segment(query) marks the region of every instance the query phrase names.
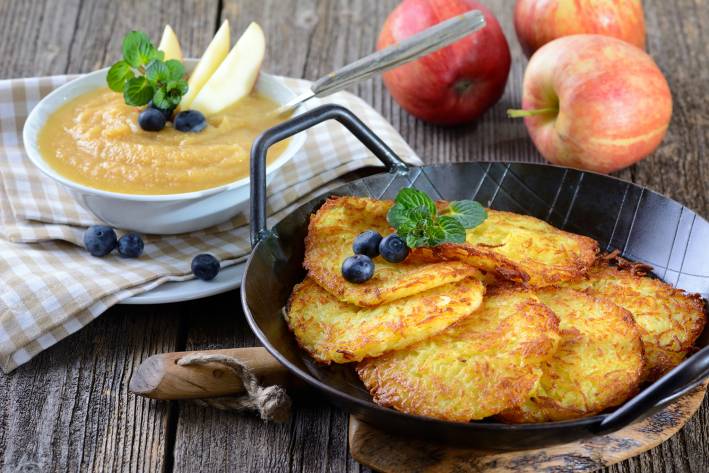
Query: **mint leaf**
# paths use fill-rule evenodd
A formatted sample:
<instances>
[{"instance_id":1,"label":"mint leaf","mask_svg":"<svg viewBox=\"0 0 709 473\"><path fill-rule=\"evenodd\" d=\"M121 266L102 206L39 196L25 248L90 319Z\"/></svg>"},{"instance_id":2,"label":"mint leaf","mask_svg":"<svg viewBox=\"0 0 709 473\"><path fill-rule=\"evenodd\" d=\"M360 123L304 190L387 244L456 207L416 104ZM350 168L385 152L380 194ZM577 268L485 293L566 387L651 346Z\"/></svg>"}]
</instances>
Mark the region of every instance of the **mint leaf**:
<instances>
[{"instance_id":1,"label":"mint leaf","mask_svg":"<svg viewBox=\"0 0 709 473\"><path fill-rule=\"evenodd\" d=\"M466 228L472 228L483 222L488 217L485 209L478 203L474 201L455 201L450 203L446 215L439 215L434 202L427 194L417 189L406 188L399 191L394 204L387 213L387 221L406 242L410 248L435 246L445 243L464 243L466 239Z\"/></svg>"},{"instance_id":2,"label":"mint leaf","mask_svg":"<svg viewBox=\"0 0 709 473\"><path fill-rule=\"evenodd\" d=\"M127 81L127 82L123 91L125 103L133 106L142 106L147 104L152 98L155 92L155 90L146 78L141 76L142 77L135 77Z\"/></svg>"},{"instance_id":3,"label":"mint leaf","mask_svg":"<svg viewBox=\"0 0 709 473\"><path fill-rule=\"evenodd\" d=\"M395 204L389 210L387 214L387 221L391 227L398 228L407 225L411 223L411 218L408 211L403 205Z\"/></svg>"},{"instance_id":4,"label":"mint leaf","mask_svg":"<svg viewBox=\"0 0 709 473\"><path fill-rule=\"evenodd\" d=\"M435 203L425 192L412 188L405 188L400 190L395 199L395 203L410 209L411 208L423 207L429 211L431 215L436 215L436 208Z\"/></svg>"},{"instance_id":5,"label":"mint leaf","mask_svg":"<svg viewBox=\"0 0 709 473\"><path fill-rule=\"evenodd\" d=\"M487 217L487 213L484 207L478 202L470 200L462 200L450 202L447 214L455 219L465 228L474 228L483 223Z\"/></svg>"},{"instance_id":6,"label":"mint leaf","mask_svg":"<svg viewBox=\"0 0 709 473\"><path fill-rule=\"evenodd\" d=\"M169 71L169 80L175 81L179 81L184 79L185 73L185 69L183 65L180 61L173 59L164 62Z\"/></svg>"},{"instance_id":7,"label":"mint leaf","mask_svg":"<svg viewBox=\"0 0 709 473\"><path fill-rule=\"evenodd\" d=\"M160 53L151 42L148 36L142 32L132 31L125 36L123 40L122 47L123 58L128 64L134 68L139 68L149 63L151 60L160 58Z\"/></svg>"},{"instance_id":8,"label":"mint leaf","mask_svg":"<svg viewBox=\"0 0 709 473\"><path fill-rule=\"evenodd\" d=\"M116 92L122 92L127 81L134 77L133 71L130 65L124 61L117 61L109 70L106 77L107 82L110 89Z\"/></svg>"},{"instance_id":9,"label":"mint leaf","mask_svg":"<svg viewBox=\"0 0 709 473\"><path fill-rule=\"evenodd\" d=\"M169 110L173 108L172 102L169 99L166 92L166 90L164 87L157 90L154 94L152 98L152 105L162 110Z\"/></svg>"},{"instance_id":10,"label":"mint leaf","mask_svg":"<svg viewBox=\"0 0 709 473\"><path fill-rule=\"evenodd\" d=\"M161 82L167 82L170 78L170 71L167 65L163 62L159 60L152 60L149 64L145 70L145 76L147 80L151 82L154 86Z\"/></svg>"},{"instance_id":11,"label":"mint leaf","mask_svg":"<svg viewBox=\"0 0 709 473\"><path fill-rule=\"evenodd\" d=\"M408 247L411 248L424 247L429 246L427 238L420 235L416 235L411 233L406 235L405 240Z\"/></svg>"},{"instance_id":12,"label":"mint leaf","mask_svg":"<svg viewBox=\"0 0 709 473\"><path fill-rule=\"evenodd\" d=\"M440 216L437 222L443 232L443 241L453 243L464 243L466 240L466 232L464 227L455 217L447 216Z\"/></svg>"},{"instance_id":13,"label":"mint leaf","mask_svg":"<svg viewBox=\"0 0 709 473\"><path fill-rule=\"evenodd\" d=\"M185 95L189 89L187 80L181 79L179 80L172 80L167 83L166 88L170 94L176 94Z\"/></svg>"},{"instance_id":14,"label":"mint leaf","mask_svg":"<svg viewBox=\"0 0 709 473\"><path fill-rule=\"evenodd\" d=\"M134 106L143 106L152 100L156 107L166 110L172 110L179 104L182 98L187 92L189 87L185 77L185 69L182 63L177 60L164 61L164 54L155 47L145 33L133 31L125 36L122 44L123 60L117 62L109 70L106 77L107 84L111 90L123 93L126 104Z\"/></svg>"}]
</instances>

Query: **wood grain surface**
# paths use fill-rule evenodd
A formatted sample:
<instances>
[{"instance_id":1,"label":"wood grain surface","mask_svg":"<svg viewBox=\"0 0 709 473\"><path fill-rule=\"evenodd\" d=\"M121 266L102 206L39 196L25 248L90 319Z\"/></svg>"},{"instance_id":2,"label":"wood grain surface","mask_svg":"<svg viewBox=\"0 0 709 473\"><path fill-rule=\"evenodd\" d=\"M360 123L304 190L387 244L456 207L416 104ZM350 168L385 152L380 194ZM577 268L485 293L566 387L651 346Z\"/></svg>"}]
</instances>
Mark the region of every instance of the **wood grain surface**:
<instances>
[{"instance_id":1,"label":"wood grain surface","mask_svg":"<svg viewBox=\"0 0 709 473\"><path fill-rule=\"evenodd\" d=\"M151 307L117 306L95 322L7 376L0 374L0 471L124 471L153 472L272 471L333 472L368 471L347 454L347 415L316 398L299 403L289 424L268 425L254 417L222 413L185 403L165 403L137 398L127 393L129 377L139 362L159 352L256 345L242 315L237 291L200 301ZM269 72L313 79L372 51L381 25L397 0L152 0L0 0L0 78L86 72L111 63L117 56L122 35L131 29L149 31L156 41L165 22L175 27L187 55L200 56L217 26L227 17L239 32L252 20L260 22L267 34L269 46L265 67ZM619 175L668 195L704 215L709 216L709 162L705 156L709 140L707 85L709 81L709 8L704 0L645 0L649 50L667 77L673 92L674 111L669 133L653 156ZM479 160L541 161L522 124L505 118L505 109L520 103L521 79L526 63L511 27L513 0L486 0L504 28L514 59L504 98L477 123L457 128L442 128L424 124L400 110L377 78L358 85L352 90L382 112L427 163ZM678 434L652 450L603 470L611 472L709 472L709 401L705 400L699 412Z\"/></svg>"}]
</instances>

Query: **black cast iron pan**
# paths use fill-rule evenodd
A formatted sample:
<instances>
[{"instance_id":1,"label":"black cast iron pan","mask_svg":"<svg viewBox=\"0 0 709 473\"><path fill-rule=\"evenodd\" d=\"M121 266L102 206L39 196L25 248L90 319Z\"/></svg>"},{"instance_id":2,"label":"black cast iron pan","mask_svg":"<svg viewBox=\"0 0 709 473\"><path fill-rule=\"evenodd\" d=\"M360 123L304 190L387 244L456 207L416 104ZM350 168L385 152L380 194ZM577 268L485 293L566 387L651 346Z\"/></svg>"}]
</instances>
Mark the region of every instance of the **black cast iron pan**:
<instances>
[{"instance_id":1,"label":"black cast iron pan","mask_svg":"<svg viewBox=\"0 0 709 473\"><path fill-rule=\"evenodd\" d=\"M709 329L703 333L697 343L699 350L672 371L612 412L571 421L513 425L487 421L456 423L405 414L376 405L349 365L321 366L298 347L283 318L282 311L293 287L306 276L302 266L305 239L309 217L330 195L357 195L392 199L401 187L414 186L436 198L448 200L474 199L491 208L532 215L563 229L592 237L606 250L619 249L624 257L652 265L656 276L680 288L701 294L706 299L709 292L709 223L679 203L631 183L602 175L547 165L512 163L470 163L407 167L392 150L347 109L333 105L326 105L304 113L263 133L253 145L251 156L251 230L253 251L247 263L241 290L243 306L249 325L268 351L292 373L322 393L330 400L363 421L390 432L479 448L514 449L541 447L617 430L658 410L700 384L709 374ZM274 144L331 118L340 122L383 162L388 171L357 180L304 204L270 230L266 226L266 150Z\"/></svg>"}]
</instances>

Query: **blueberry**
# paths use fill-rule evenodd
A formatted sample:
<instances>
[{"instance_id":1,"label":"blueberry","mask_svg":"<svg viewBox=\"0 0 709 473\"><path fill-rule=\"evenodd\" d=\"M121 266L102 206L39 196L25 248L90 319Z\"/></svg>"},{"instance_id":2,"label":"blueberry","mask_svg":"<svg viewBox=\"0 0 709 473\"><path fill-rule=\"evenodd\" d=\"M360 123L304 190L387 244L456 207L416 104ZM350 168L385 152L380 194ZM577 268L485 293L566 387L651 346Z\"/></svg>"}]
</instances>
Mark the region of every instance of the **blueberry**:
<instances>
[{"instance_id":1,"label":"blueberry","mask_svg":"<svg viewBox=\"0 0 709 473\"><path fill-rule=\"evenodd\" d=\"M146 108L139 114L138 121L141 128L146 131L156 132L162 130L165 126L166 120L164 114L156 108Z\"/></svg>"},{"instance_id":2,"label":"blueberry","mask_svg":"<svg viewBox=\"0 0 709 473\"><path fill-rule=\"evenodd\" d=\"M355 283L362 283L370 279L374 273L374 264L369 256L359 254L346 258L343 262L341 270L344 278L348 281Z\"/></svg>"},{"instance_id":3,"label":"blueberry","mask_svg":"<svg viewBox=\"0 0 709 473\"><path fill-rule=\"evenodd\" d=\"M201 112L194 110L187 110L177 114L174 119L174 126L178 131L187 132L198 132L204 129L207 124L205 117Z\"/></svg>"},{"instance_id":4,"label":"blueberry","mask_svg":"<svg viewBox=\"0 0 709 473\"><path fill-rule=\"evenodd\" d=\"M220 270L220 263L212 254L199 254L192 260L191 267L193 274L198 278L205 281L210 281L216 277Z\"/></svg>"},{"instance_id":5,"label":"blueberry","mask_svg":"<svg viewBox=\"0 0 709 473\"><path fill-rule=\"evenodd\" d=\"M391 234L382 239L379 246L379 251L382 257L387 261L394 263L398 263L403 261L409 253L409 249L405 241L396 234Z\"/></svg>"},{"instance_id":6,"label":"blueberry","mask_svg":"<svg viewBox=\"0 0 709 473\"><path fill-rule=\"evenodd\" d=\"M164 116L166 121L170 121L172 117L172 115L175 109L175 107L169 108L171 109L163 109L156 106L150 101L148 104L148 108L157 110L161 112Z\"/></svg>"},{"instance_id":7,"label":"blueberry","mask_svg":"<svg viewBox=\"0 0 709 473\"><path fill-rule=\"evenodd\" d=\"M92 256L101 257L110 253L117 246L117 237L115 231L110 227L103 225L95 225L89 227L85 232L83 237L84 245L87 250Z\"/></svg>"},{"instance_id":8,"label":"blueberry","mask_svg":"<svg viewBox=\"0 0 709 473\"><path fill-rule=\"evenodd\" d=\"M122 236L118 241L118 251L120 256L126 258L138 258L143 253L144 247L144 242L139 234L131 232Z\"/></svg>"},{"instance_id":9,"label":"blueberry","mask_svg":"<svg viewBox=\"0 0 709 473\"><path fill-rule=\"evenodd\" d=\"M353 243L353 252L356 254L361 254L373 258L379 255L379 245L383 237L379 233L372 230L367 230L356 237Z\"/></svg>"}]
</instances>

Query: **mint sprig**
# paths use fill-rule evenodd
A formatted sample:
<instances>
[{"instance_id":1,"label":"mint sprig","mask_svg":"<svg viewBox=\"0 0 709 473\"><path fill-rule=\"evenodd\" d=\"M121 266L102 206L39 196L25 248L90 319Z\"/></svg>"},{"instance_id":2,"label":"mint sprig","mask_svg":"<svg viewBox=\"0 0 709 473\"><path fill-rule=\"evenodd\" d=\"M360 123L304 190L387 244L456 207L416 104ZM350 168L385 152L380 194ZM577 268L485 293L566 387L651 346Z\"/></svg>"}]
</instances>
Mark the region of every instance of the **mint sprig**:
<instances>
[{"instance_id":1,"label":"mint sprig","mask_svg":"<svg viewBox=\"0 0 709 473\"><path fill-rule=\"evenodd\" d=\"M394 204L387 213L387 221L406 242L410 248L423 247L431 247L446 243L463 243L466 239L466 229L474 228L481 224L487 217L487 213L482 205L472 200L451 201L443 213L439 214L434 201L424 192L411 188L404 188L399 191Z\"/></svg>"},{"instance_id":2,"label":"mint sprig","mask_svg":"<svg viewBox=\"0 0 709 473\"><path fill-rule=\"evenodd\" d=\"M171 110L176 107L187 92L189 86L184 78L185 70L181 62L176 60L164 61L164 54L155 47L145 33L133 31L124 36L122 45L123 59L115 63L109 70L106 77L107 84L112 91L123 93L125 103L132 106L143 106L152 101L153 105L164 110Z\"/></svg>"}]
</instances>

